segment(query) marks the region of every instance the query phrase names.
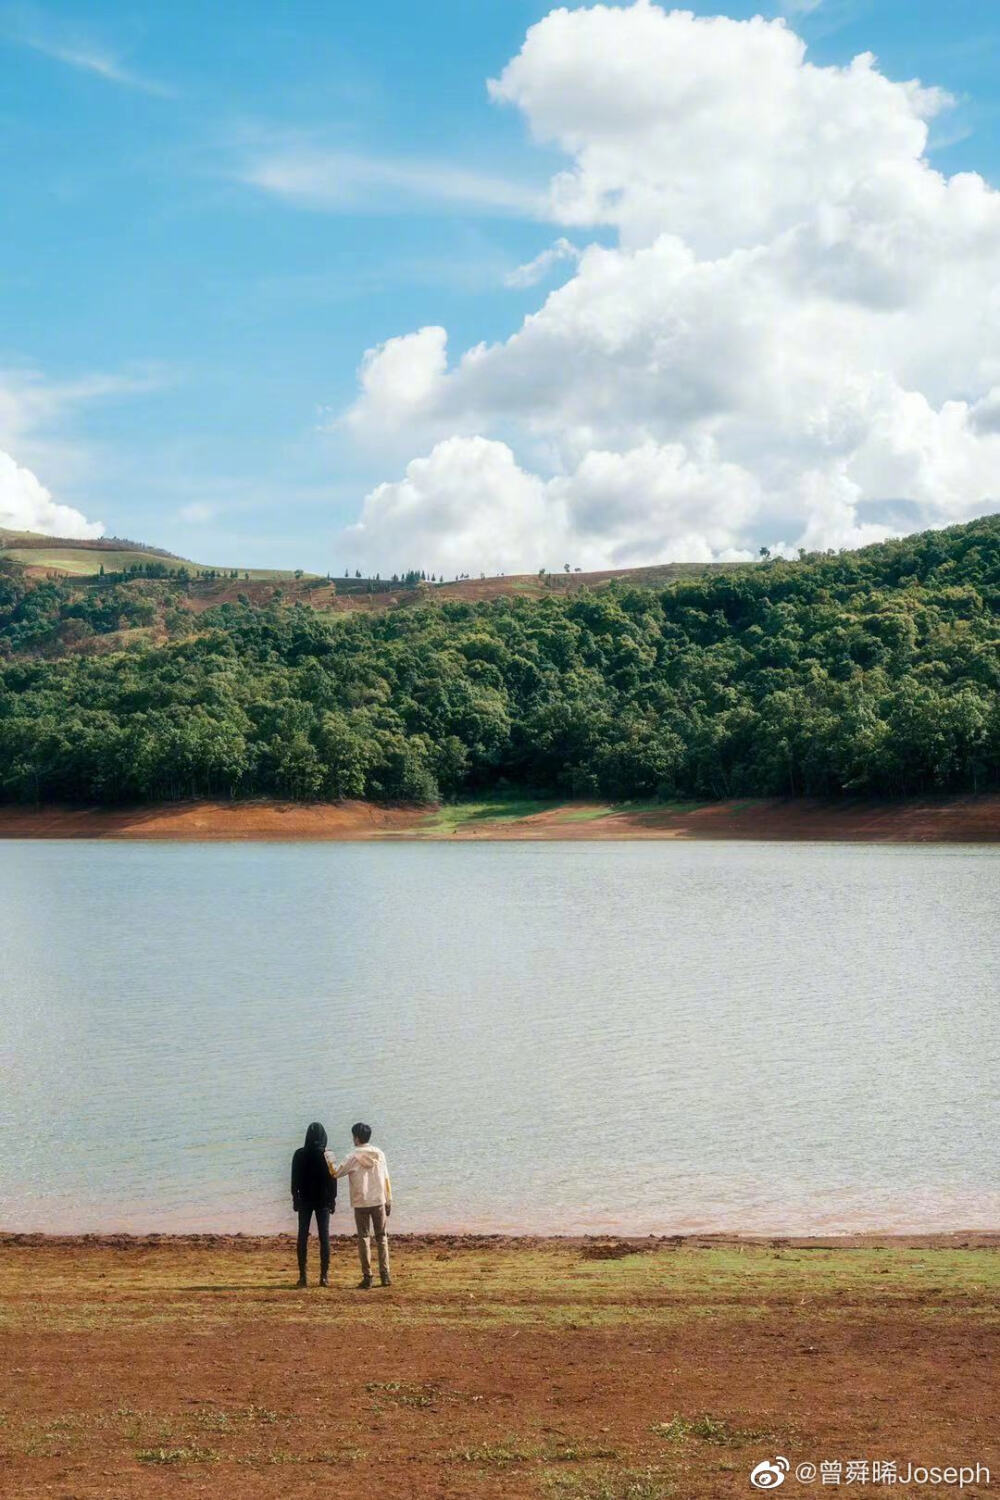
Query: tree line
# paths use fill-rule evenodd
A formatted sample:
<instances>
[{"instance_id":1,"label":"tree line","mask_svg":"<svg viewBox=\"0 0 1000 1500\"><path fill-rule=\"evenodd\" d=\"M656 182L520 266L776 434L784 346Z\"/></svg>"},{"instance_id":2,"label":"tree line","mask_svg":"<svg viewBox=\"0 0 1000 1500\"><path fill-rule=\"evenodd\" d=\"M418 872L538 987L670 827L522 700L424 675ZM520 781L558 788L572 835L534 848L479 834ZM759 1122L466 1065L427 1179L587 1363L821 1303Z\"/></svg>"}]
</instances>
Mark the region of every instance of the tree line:
<instances>
[{"instance_id":1,"label":"tree line","mask_svg":"<svg viewBox=\"0 0 1000 1500\"><path fill-rule=\"evenodd\" d=\"M884 794L979 791L1000 786L1000 516L848 553L758 564L683 578L657 589L614 583L595 590L475 603L440 599L380 613L324 614L299 603L228 603L195 617L182 607L176 580L91 585L28 581L14 565L0 566L0 796L6 800L114 803L213 796L430 802L494 788L607 799ZM99 655L70 649L81 631L99 634L155 620L166 638Z\"/></svg>"}]
</instances>

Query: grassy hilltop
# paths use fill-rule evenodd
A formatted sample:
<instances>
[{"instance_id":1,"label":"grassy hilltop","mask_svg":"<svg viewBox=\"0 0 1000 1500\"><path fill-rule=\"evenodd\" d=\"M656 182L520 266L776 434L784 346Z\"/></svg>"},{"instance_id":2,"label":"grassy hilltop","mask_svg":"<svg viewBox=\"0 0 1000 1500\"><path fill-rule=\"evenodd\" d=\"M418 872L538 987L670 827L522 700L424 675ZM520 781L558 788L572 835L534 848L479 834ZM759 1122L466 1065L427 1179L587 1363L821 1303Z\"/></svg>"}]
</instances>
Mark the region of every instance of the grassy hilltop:
<instances>
[{"instance_id":1,"label":"grassy hilltop","mask_svg":"<svg viewBox=\"0 0 1000 1500\"><path fill-rule=\"evenodd\" d=\"M289 585L292 597L326 608L335 597L339 605L381 608L412 601L418 589L429 581L419 570L374 579L349 572L335 578L301 569L268 569L198 563L159 548L121 538L67 539L0 528L0 560L22 564L29 576L89 580L120 574L124 579L180 577L191 583L196 600L216 600L227 595L226 583L281 583ZM542 595L553 590L570 591L623 578L638 586L657 586L680 577L697 575L710 569L708 564L671 563L624 569L583 572L579 569L548 573L446 578L433 576L435 591L440 597L479 600L508 595ZM322 580L333 585L326 596L313 591ZM720 569L740 568L743 564L719 564ZM209 590L208 584L224 585Z\"/></svg>"},{"instance_id":2,"label":"grassy hilltop","mask_svg":"<svg viewBox=\"0 0 1000 1500\"><path fill-rule=\"evenodd\" d=\"M390 580L308 576L254 578L236 569L203 570L151 549L134 549L129 566L83 577L50 576L11 557L0 558L0 800L114 804L194 797L352 798L417 803L493 794L614 799L884 796L983 791L1000 786L1000 516L847 553L715 568L668 566L629 573L424 582L417 574ZM79 550L99 559L113 552L91 543Z\"/></svg>"},{"instance_id":3,"label":"grassy hilltop","mask_svg":"<svg viewBox=\"0 0 1000 1500\"><path fill-rule=\"evenodd\" d=\"M22 565L30 576L43 575L56 578L95 579L112 574L162 576L183 572L193 579L213 580L221 576L256 580L289 579L297 576L290 570L221 568L191 561L162 549L120 538L103 538L86 540L51 537L29 532L17 532L0 528L0 559Z\"/></svg>"}]
</instances>

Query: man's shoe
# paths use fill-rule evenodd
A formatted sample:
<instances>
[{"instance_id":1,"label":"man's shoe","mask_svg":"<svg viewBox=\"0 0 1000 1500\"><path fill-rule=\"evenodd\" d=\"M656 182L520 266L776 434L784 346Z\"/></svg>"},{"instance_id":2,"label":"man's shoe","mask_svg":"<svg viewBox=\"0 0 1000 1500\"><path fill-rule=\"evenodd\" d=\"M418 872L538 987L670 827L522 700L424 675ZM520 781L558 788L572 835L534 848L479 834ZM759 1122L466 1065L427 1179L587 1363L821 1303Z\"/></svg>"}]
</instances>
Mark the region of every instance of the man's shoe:
<instances>
[{"instance_id":1,"label":"man's shoe","mask_svg":"<svg viewBox=\"0 0 1000 1500\"><path fill-rule=\"evenodd\" d=\"M329 1285L328 1275L325 1273L320 1275L319 1285L322 1287L328 1287Z\"/></svg>"},{"instance_id":2,"label":"man's shoe","mask_svg":"<svg viewBox=\"0 0 1000 1500\"><path fill-rule=\"evenodd\" d=\"M372 1281L370 1277L363 1277L361 1281L358 1284L357 1289L362 1290L367 1290L371 1289Z\"/></svg>"},{"instance_id":3,"label":"man's shoe","mask_svg":"<svg viewBox=\"0 0 1000 1500\"><path fill-rule=\"evenodd\" d=\"M390 1287L392 1284L391 1277L387 1276L381 1277L381 1283L382 1287Z\"/></svg>"},{"instance_id":4,"label":"man's shoe","mask_svg":"<svg viewBox=\"0 0 1000 1500\"><path fill-rule=\"evenodd\" d=\"M304 1274L300 1276L296 1284L297 1289L307 1288L307 1280Z\"/></svg>"}]
</instances>

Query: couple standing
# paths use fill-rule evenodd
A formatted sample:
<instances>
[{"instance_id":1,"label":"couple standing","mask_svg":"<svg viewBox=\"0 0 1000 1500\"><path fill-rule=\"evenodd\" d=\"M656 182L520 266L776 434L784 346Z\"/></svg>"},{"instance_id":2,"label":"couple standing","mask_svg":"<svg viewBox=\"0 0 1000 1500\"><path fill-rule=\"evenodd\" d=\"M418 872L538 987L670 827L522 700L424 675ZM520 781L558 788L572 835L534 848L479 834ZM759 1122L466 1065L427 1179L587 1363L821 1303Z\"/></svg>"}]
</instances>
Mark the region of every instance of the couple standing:
<instances>
[{"instance_id":1,"label":"couple standing","mask_svg":"<svg viewBox=\"0 0 1000 1500\"><path fill-rule=\"evenodd\" d=\"M348 1177L351 1206L354 1211L362 1276L358 1289L367 1290L372 1287L371 1234L375 1234L381 1286L391 1286L386 1223L391 1212L391 1185L385 1156L381 1149L371 1144L372 1127L360 1121L352 1126L354 1150L338 1165L327 1147L327 1133L322 1123L312 1122L307 1129L304 1145L292 1155L291 1188L293 1207L298 1215L297 1249L299 1276L298 1287L305 1287L308 1241L311 1218L315 1215L320 1251L320 1286L327 1286L330 1254L329 1221L336 1204L338 1178Z\"/></svg>"}]
</instances>

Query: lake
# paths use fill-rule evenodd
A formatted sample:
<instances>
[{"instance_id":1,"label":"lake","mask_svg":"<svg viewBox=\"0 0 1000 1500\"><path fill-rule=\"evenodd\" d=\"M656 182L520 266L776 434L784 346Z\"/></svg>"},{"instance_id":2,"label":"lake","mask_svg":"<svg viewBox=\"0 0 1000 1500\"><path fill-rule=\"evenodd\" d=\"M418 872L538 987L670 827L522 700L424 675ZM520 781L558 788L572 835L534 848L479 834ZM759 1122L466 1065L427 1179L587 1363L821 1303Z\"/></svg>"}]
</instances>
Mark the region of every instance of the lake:
<instances>
[{"instance_id":1,"label":"lake","mask_svg":"<svg viewBox=\"0 0 1000 1500\"><path fill-rule=\"evenodd\" d=\"M287 1164L310 1119L322 1119L338 1152L347 1148L352 1120L371 1121L393 1169L396 1229L671 1232L995 1228L1000 1224L997 1176L1000 847L731 843L561 843L171 844L10 841L0 844L2 983L0 990L0 1228L56 1231L291 1228Z\"/></svg>"}]
</instances>

